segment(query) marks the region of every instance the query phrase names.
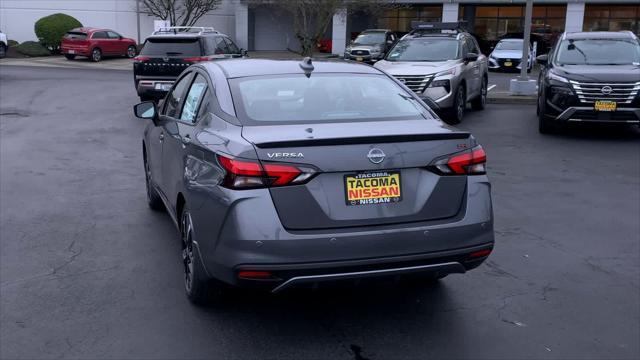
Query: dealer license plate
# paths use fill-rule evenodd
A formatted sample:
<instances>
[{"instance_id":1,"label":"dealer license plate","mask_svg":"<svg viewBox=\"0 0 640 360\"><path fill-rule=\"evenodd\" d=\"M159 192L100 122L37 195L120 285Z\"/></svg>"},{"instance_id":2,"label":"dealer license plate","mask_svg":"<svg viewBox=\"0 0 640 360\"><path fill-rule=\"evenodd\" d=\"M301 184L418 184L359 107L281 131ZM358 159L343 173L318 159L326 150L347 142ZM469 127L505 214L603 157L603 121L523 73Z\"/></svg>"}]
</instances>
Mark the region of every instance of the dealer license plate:
<instances>
[{"instance_id":1,"label":"dealer license plate","mask_svg":"<svg viewBox=\"0 0 640 360\"><path fill-rule=\"evenodd\" d=\"M507 67L511 67L512 66L512 62L506 62L503 64Z\"/></svg>"},{"instance_id":2,"label":"dealer license plate","mask_svg":"<svg viewBox=\"0 0 640 360\"><path fill-rule=\"evenodd\" d=\"M391 203L398 202L402 200L400 171L382 171L378 172L367 172L344 175L345 189L345 200L347 206L361 205Z\"/></svg>"},{"instance_id":3,"label":"dealer license plate","mask_svg":"<svg viewBox=\"0 0 640 360\"><path fill-rule=\"evenodd\" d=\"M172 85L172 83L156 83L155 86L155 90L168 91L171 89Z\"/></svg>"},{"instance_id":4,"label":"dealer license plate","mask_svg":"<svg viewBox=\"0 0 640 360\"><path fill-rule=\"evenodd\" d=\"M596 100L594 104L594 108L596 111L611 112L616 111L617 107L617 103L614 101L600 100Z\"/></svg>"},{"instance_id":5,"label":"dealer license plate","mask_svg":"<svg viewBox=\"0 0 640 360\"><path fill-rule=\"evenodd\" d=\"M356 57L356 61L361 61L359 62L363 61L363 57Z\"/></svg>"}]
</instances>

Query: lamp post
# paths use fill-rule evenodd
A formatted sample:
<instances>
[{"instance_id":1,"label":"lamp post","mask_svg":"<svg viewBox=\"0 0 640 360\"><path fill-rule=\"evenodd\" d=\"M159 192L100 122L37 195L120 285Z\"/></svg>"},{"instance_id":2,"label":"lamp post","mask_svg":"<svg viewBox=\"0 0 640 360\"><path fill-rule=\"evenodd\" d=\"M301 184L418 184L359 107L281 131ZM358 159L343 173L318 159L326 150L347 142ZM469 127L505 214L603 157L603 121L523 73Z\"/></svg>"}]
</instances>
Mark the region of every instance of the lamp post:
<instances>
[{"instance_id":1,"label":"lamp post","mask_svg":"<svg viewBox=\"0 0 640 360\"><path fill-rule=\"evenodd\" d=\"M140 0L136 0L136 9L137 27L137 44L140 44L141 40L140 31Z\"/></svg>"},{"instance_id":2,"label":"lamp post","mask_svg":"<svg viewBox=\"0 0 640 360\"><path fill-rule=\"evenodd\" d=\"M510 80L510 92L514 95L535 95L537 92L536 85L536 81L532 79L529 79L527 74L529 54L530 45L530 38L532 18L532 12L533 0L527 0L525 10L525 18L524 31L523 48L521 62L520 64L521 68L520 76Z\"/></svg>"}]
</instances>

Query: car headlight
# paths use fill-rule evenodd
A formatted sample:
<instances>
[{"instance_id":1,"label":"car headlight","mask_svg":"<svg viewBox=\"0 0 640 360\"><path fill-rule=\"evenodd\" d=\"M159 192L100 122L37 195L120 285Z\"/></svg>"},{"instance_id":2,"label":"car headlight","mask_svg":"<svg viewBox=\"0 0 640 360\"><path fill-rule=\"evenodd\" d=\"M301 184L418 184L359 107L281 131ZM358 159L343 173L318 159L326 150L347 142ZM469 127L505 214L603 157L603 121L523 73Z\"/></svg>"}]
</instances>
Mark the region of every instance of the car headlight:
<instances>
[{"instance_id":1,"label":"car headlight","mask_svg":"<svg viewBox=\"0 0 640 360\"><path fill-rule=\"evenodd\" d=\"M457 67L453 67L453 68L448 69L444 71L435 74L436 77L450 75L455 76L457 72Z\"/></svg>"},{"instance_id":2,"label":"car headlight","mask_svg":"<svg viewBox=\"0 0 640 360\"><path fill-rule=\"evenodd\" d=\"M435 80L430 83L429 86L431 88L439 87L443 87L446 91L447 93L450 92L450 81L445 79L441 80Z\"/></svg>"},{"instance_id":3,"label":"car headlight","mask_svg":"<svg viewBox=\"0 0 640 360\"><path fill-rule=\"evenodd\" d=\"M552 72L548 72L547 75L548 79L553 80L564 83L569 83L569 80Z\"/></svg>"},{"instance_id":4,"label":"car headlight","mask_svg":"<svg viewBox=\"0 0 640 360\"><path fill-rule=\"evenodd\" d=\"M377 54L381 53L381 49L379 48L372 48L371 50L371 54Z\"/></svg>"}]
</instances>

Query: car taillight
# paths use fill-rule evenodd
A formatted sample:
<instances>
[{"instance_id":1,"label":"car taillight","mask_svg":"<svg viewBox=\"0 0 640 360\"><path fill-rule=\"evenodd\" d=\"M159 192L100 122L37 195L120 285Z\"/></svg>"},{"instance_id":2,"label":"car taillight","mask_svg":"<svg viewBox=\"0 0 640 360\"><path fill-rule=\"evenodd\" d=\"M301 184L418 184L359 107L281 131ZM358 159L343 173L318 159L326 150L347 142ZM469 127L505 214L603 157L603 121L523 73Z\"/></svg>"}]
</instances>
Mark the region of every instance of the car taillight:
<instances>
[{"instance_id":1,"label":"car taillight","mask_svg":"<svg viewBox=\"0 0 640 360\"><path fill-rule=\"evenodd\" d=\"M262 164L260 162L251 160L240 160L218 155L218 162L227 172L222 184L223 186L234 189L243 189L269 187L302 184L310 180L318 172L313 167L280 163L272 163L266 162Z\"/></svg>"},{"instance_id":2,"label":"car taillight","mask_svg":"<svg viewBox=\"0 0 640 360\"><path fill-rule=\"evenodd\" d=\"M197 62L208 61L212 59L206 56L201 56L199 57L192 57L184 58L183 61L190 62Z\"/></svg>"},{"instance_id":3,"label":"car taillight","mask_svg":"<svg viewBox=\"0 0 640 360\"><path fill-rule=\"evenodd\" d=\"M486 173L486 154L483 148L479 145L471 149L445 157L434 162L431 167L442 175L481 175Z\"/></svg>"},{"instance_id":4,"label":"car taillight","mask_svg":"<svg viewBox=\"0 0 640 360\"><path fill-rule=\"evenodd\" d=\"M134 62L142 62L150 60L150 57L142 56L137 56L133 58Z\"/></svg>"}]
</instances>

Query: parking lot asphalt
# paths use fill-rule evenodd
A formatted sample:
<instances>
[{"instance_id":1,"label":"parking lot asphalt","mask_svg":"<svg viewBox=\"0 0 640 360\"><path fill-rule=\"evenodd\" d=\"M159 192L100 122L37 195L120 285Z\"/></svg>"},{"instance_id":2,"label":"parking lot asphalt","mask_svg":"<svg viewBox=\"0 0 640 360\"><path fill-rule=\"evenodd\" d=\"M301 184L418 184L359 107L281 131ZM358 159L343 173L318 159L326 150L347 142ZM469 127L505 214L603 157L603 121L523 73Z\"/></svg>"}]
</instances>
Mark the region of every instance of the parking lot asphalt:
<instances>
[{"instance_id":1,"label":"parking lot asphalt","mask_svg":"<svg viewBox=\"0 0 640 360\"><path fill-rule=\"evenodd\" d=\"M145 121L133 118L131 106L137 102L130 72L14 67L2 66L0 76L0 359L89 358L369 359L502 358L515 359L640 358L640 133L637 129L596 127L571 129L566 135L542 136L537 133L534 106L491 105L483 112L470 112L459 127L472 131L487 151L494 198L496 247L488 262L470 273L450 276L433 286L398 283L285 292L279 296L239 292L220 307L197 308L184 295L178 235L167 214L150 212L146 204L141 153L141 135Z\"/></svg>"}]
</instances>

